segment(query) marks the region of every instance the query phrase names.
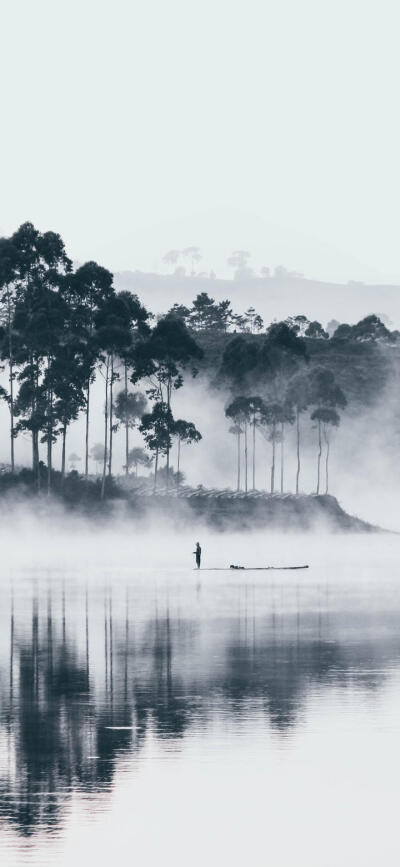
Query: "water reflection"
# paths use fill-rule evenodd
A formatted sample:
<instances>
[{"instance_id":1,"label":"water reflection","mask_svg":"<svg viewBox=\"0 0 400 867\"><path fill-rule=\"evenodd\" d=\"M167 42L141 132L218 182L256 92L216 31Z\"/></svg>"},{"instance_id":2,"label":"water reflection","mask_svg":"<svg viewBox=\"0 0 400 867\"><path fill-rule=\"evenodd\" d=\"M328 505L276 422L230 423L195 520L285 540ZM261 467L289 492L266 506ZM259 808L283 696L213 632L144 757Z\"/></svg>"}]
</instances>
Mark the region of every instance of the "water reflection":
<instances>
[{"instance_id":1,"label":"water reflection","mask_svg":"<svg viewBox=\"0 0 400 867\"><path fill-rule=\"evenodd\" d=\"M310 692L338 687L375 694L399 661L398 608L370 599L367 606L343 591L297 584L176 586L144 586L122 581L99 589L49 575L42 580L14 582L9 592L3 589L1 604L0 818L26 837L40 828L51 831L61 822L72 791L91 793L111 790L117 762L123 755L133 762L140 756L147 735L172 742L177 750L189 730L205 730L216 715L232 725L244 720L250 728L254 706L263 709L266 728L288 736L301 723Z\"/></svg>"}]
</instances>

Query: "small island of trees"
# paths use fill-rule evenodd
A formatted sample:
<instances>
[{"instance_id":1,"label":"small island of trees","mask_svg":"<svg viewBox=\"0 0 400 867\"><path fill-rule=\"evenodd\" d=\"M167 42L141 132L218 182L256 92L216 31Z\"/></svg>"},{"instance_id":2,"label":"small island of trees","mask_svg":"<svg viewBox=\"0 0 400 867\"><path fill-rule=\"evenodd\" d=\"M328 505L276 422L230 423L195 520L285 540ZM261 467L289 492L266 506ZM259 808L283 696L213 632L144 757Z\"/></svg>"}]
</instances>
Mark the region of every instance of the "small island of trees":
<instances>
[{"instance_id":1,"label":"small island of trees","mask_svg":"<svg viewBox=\"0 0 400 867\"><path fill-rule=\"evenodd\" d=\"M27 222L9 237L0 239L0 347L4 373L0 396L9 409L10 477L16 477L15 442L19 435L30 436L32 452L30 477L36 492L62 490L68 469L84 483L90 481L89 460L95 462L100 499L104 499L112 485L114 436L119 432L124 436L124 475L137 477L139 467L151 473L153 493L161 478L166 491L182 485L181 444L194 445L203 438L193 421L175 417L174 394L199 374L221 396L221 419L214 422L236 438L235 479L237 492L267 491L272 495L290 490L299 495L302 477L302 445L305 427L313 432L315 447L315 494L328 493L332 437L351 398L321 348L330 344L337 353L348 343L397 344L400 335L389 330L375 314L354 325L336 323L331 337L321 324L302 315L264 326L262 318L251 305L244 313L233 313L230 300L217 301L201 291L190 306L175 304L165 315L155 316L133 292L115 290L111 272L92 261L74 268L59 234L49 231L43 233ZM90 439L94 380L103 381L103 442ZM67 452L69 427L82 415L85 421L82 454ZM296 475L288 482L285 463L289 429L295 431ZM269 454L263 479L256 476L256 453L263 441L268 444ZM61 441L61 465L54 469L54 445ZM198 248L187 248L185 255L194 267ZM177 472L171 466L171 449L174 444L178 457Z\"/></svg>"}]
</instances>

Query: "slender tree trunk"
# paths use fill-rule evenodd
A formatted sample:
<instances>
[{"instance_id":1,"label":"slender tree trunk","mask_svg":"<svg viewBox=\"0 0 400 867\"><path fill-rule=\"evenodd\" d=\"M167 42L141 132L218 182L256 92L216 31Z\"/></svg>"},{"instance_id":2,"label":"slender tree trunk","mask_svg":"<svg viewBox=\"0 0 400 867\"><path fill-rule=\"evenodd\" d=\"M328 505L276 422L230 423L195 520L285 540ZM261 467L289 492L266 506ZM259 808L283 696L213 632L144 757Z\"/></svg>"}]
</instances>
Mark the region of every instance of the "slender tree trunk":
<instances>
[{"instance_id":1,"label":"slender tree trunk","mask_svg":"<svg viewBox=\"0 0 400 867\"><path fill-rule=\"evenodd\" d=\"M281 441L280 445L281 471L280 485L281 493L282 495L284 491L284 424L282 421L281 426Z\"/></svg>"},{"instance_id":2,"label":"slender tree trunk","mask_svg":"<svg viewBox=\"0 0 400 867\"><path fill-rule=\"evenodd\" d=\"M52 462L52 447L53 429L52 420L53 400L53 396L51 386L48 393L48 413L49 419L48 423L47 440L47 495L49 496L51 492ZM48 371L49 369L49 359L48 361Z\"/></svg>"},{"instance_id":3,"label":"slender tree trunk","mask_svg":"<svg viewBox=\"0 0 400 867\"><path fill-rule=\"evenodd\" d=\"M48 436L47 447L47 495L49 496L51 492L51 483L52 461L52 445L51 441L50 436Z\"/></svg>"},{"instance_id":4,"label":"slender tree trunk","mask_svg":"<svg viewBox=\"0 0 400 867\"><path fill-rule=\"evenodd\" d=\"M296 495L300 494L299 493L299 487L300 467L301 469L300 460L300 415L299 410L297 407L296 416L296 427L297 449L297 462L296 485Z\"/></svg>"},{"instance_id":5,"label":"slender tree trunk","mask_svg":"<svg viewBox=\"0 0 400 867\"><path fill-rule=\"evenodd\" d=\"M85 446L85 478L88 479L88 471L89 449L89 421L90 399L90 378L87 384L87 391L86 414L86 423Z\"/></svg>"},{"instance_id":6,"label":"slender tree trunk","mask_svg":"<svg viewBox=\"0 0 400 867\"><path fill-rule=\"evenodd\" d=\"M128 476L129 468L128 470L129 456L129 423L127 410L128 392L128 386L127 365L125 361L124 370L124 374L125 396L126 418L125 423L125 442L126 464L126 476Z\"/></svg>"},{"instance_id":7,"label":"slender tree trunk","mask_svg":"<svg viewBox=\"0 0 400 867\"><path fill-rule=\"evenodd\" d=\"M248 456L247 433L247 422L245 422L244 429L244 442L245 464L245 493L249 492L248 491Z\"/></svg>"},{"instance_id":8,"label":"slender tree trunk","mask_svg":"<svg viewBox=\"0 0 400 867\"><path fill-rule=\"evenodd\" d=\"M239 432L237 436L238 437L237 442L238 446L237 455L237 491L240 491L241 477L241 462L240 460L241 444L240 442L241 436Z\"/></svg>"},{"instance_id":9,"label":"slender tree trunk","mask_svg":"<svg viewBox=\"0 0 400 867\"><path fill-rule=\"evenodd\" d=\"M32 432L32 440L33 462L33 469L35 485L38 492L40 491L40 477L39 458L38 437L38 433L35 429Z\"/></svg>"},{"instance_id":10,"label":"slender tree trunk","mask_svg":"<svg viewBox=\"0 0 400 867\"><path fill-rule=\"evenodd\" d=\"M272 454L271 477L271 494L275 493L274 492L275 482L275 464L276 442L275 444L276 431L275 422L272 429Z\"/></svg>"},{"instance_id":11,"label":"slender tree trunk","mask_svg":"<svg viewBox=\"0 0 400 867\"><path fill-rule=\"evenodd\" d=\"M35 441L35 454L36 476L36 482L37 492L39 493L41 489L40 461L39 442L39 431L37 428L35 431L34 443ZM34 402L34 412L36 412L37 404L37 397L39 385L39 375L36 361L36 371L34 375L34 395L35 393Z\"/></svg>"},{"instance_id":12,"label":"slender tree trunk","mask_svg":"<svg viewBox=\"0 0 400 867\"><path fill-rule=\"evenodd\" d=\"M329 491L329 465L330 447L330 443L329 438L325 433L326 449L325 472L325 479L326 483L325 488L325 494L327 495Z\"/></svg>"},{"instance_id":13,"label":"slender tree trunk","mask_svg":"<svg viewBox=\"0 0 400 867\"><path fill-rule=\"evenodd\" d=\"M156 493L157 487L157 482L158 462L158 449L156 449L155 461L154 478L154 487L153 492Z\"/></svg>"},{"instance_id":14,"label":"slender tree trunk","mask_svg":"<svg viewBox=\"0 0 400 867\"><path fill-rule=\"evenodd\" d=\"M180 480L179 476L180 470L180 453L181 443L181 439L178 435L178 446L177 465L177 486L179 489Z\"/></svg>"},{"instance_id":15,"label":"slender tree trunk","mask_svg":"<svg viewBox=\"0 0 400 867\"><path fill-rule=\"evenodd\" d=\"M66 422L64 422L62 432L62 455L61 472L62 480L63 480L65 476L66 454L66 438L67 426Z\"/></svg>"},{"instance_id":16,"label":"slender tree trunk","mask_svg":"<svg viewBox=\"0 0 400 867\"><path fill-rule=\"evenodd\" d=\"M110 360L108 355L107 358L106 365L105 388L105 398L104 421L104 450L103 467L101 491L101 499L104 499L105 491L105 484L107 464L108 440L108 397L109 375L109 368Z\"/></svg>"},{"instance_id":17,"label":"slender tree trunk","mask_svg":"<svg viewBox=\"0 0 400 867\"><path fill-rule=\"evenodd\" d=\"M318 422L318 440L319 448L318 452L317 471L317 490L316 492L318 496L320 492L320 470L322 450L321 426L320 419Z\"/></svg>"},{"instance_id":18,"label":"slender tree trunk","mask_svg":"<svg viewBox=\"0 0 400 867\"><path fill-rule=\"evenodd\" d=\"M14 399L13 384L14 380L13 367L13 349L12 332L11 309L10 294L8 289L7 302L8 334L9 352L9 380L10 402L10 440L11 462L11 471L13 475L15 471L14 442Z\"/></svg>"},{"instance_id":19,"label":"slender tree trunk","mask_svg":"<svg viewBox=\"0 0 400 867\"><path fill-rule=\"evenodd\" d=\"M256 425L255 416L253 419L253 464L252 468L253 474L253 490L254 492L256 488L255 481L255 461L256 439L255 435L256 431Z\"/></svg>"},{"instance_id":20,"label":"slender tree trunk","mask_svg":"<svg viewBox=\"0 0 400 867\"><path fill-rule=\"evenodd\" d=\"M169 428L168 431L168 438L166 458L166 483L167 493L169 490L169 486L170 464L170 456L169 433ZM170 406L171 400L171 382L168 382L167 387L167 395L168 417L169 417Z\"/></svg>"},{"instance_id":21,"label":"slender tree trunk","mask_svg":"<svg viewBox=\"0 0 400 867\"><path fill-rule=\"evenodd\" d=\"M112 353L111 358L110 388L109 419L109 456L108 471L108 475L111 476L112 472L112 458L113 436L113 384L114 362L114 357Z\"/></svg>"}]
</instances>

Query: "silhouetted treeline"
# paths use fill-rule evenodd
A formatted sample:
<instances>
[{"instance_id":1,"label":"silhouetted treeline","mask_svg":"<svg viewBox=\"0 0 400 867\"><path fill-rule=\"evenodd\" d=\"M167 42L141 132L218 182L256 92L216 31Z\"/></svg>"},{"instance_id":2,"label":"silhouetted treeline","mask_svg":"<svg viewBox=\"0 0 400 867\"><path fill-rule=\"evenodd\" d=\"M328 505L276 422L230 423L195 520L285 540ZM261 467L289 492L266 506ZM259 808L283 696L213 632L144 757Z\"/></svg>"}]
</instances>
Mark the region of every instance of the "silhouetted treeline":
<instances>
[{"instance_id":1,"label":"silhouetted treeline","mask_svg":"<svg viewBox=\"0 0 400 867\"><path fill-rule=\"evenodd\" d=\"M190 365L192 375L196 374L195 361L202 357L202 351L181 319L172 315L164 317L152 325L152 316L133 293L114 291L112 273L94 262L88 262L74 270L60 236L52 232L40 233L31 223L25 223L9 238L0 240L0 278L2 317L1 353L8 366L8 390L2 388L1 396L7 401L10 412L10 448L11 472L15 470L14 441L20 432L29 431L32 442L32 467L38 491L41 486L39 443L47 444L47 491L52 488L53 446L59 438L62 442L61 475L65 474L66 437L69 426L81 413L85 413L85 476L88 476L92 384L97 373L104 379L104 439L101 494L104 498L106 477L112 475L113 435L121 424L125 427L126 473L132 461L129 446L129 430L139 424L146 443L155 460L155 481L159 456L166 455L168 484L169 455L173 439L196 442L201 436L192 423L174 419L172 412L172 393L183 385L183 370ZM148 412L145 395L131 392L131 386L140 380L145 381L147 394L153 405ZM122 378L123 390L115 397L116 382Z\"/></svg>"},{"instance_id":2,"label":"silhouetted treeline","mask_svg":"<svg viewBox=\"0 0 400 867\"><path fill-rule=\"evenodd\" d=\"M270 490L284 489L285 430L294 424L296 431L297 471L294 489L299 492L301 465L301 418L308 412L316 430L317 463L316 492L320 493L323 453L325 462L325 487L328 491L330 433L340 422L339 411L345 408L348 395L327 360L344 354L347 345L398 343L399 333L388 329L374 314L352 326L333 321L325 328L301 315L265 327L260 316L251 305L243 314L234 313L229 300L216 301L204 292L199 293L190 307L175 304L165 316L155 318L134 293L114 290L112 273L93 261L74 268L59 234L40 231L26 222L9 238L0 239L1 354L6 367L7 387L1 386L0 395L8 404L11 473L15 473L14 441L20 433L29 433L32 444L32 470L37 490L45 486L50 493L54 482L53 458L54 444L61 440L61 479L65 477L68 428L82 414L85 419L83 474L88 479L90 456L101 471L101 498L113 473L113 438L118 429L124 430L126 474L139 466L153 468L156 490L161 458L165 458L166 488L173 478L169 455L174 441L178 446L178 467L174 482L182 478L179 465L180 443L197 443L202 436L191 421L173 417L173 394L183 386L184 376L196 376L200 368L216 386L229 390L231 397L225 409L238 443L237 487L249 488L249 435L252 453L251 486L255 488L256 432L271 443ZM104 442L90 445L94 379L98 377L104 381ZM138 428L145 447L130 447L130 431ZM46 480L39 452L41 443L46 447ZM81 457L74 454L69 459L75 469ZM280 456L280 480L277 480L277 449ZM334 352L322 351L328 345Z\"/></svg>"}]
</instances>

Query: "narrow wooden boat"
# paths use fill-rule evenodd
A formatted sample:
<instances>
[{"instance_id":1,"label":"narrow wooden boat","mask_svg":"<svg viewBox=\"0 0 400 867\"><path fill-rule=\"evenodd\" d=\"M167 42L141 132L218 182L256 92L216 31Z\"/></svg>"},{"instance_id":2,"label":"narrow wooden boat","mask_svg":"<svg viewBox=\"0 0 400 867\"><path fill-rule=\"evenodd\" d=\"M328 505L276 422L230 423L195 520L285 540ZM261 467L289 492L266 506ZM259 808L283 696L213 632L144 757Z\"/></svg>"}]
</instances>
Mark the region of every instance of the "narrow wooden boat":
<instances>
[{"instance_id":1,"label":"narrow wooden boat","mask_svg":"<svg viewBox=\"0 0 400 867\"><path fill-rule=\"evenodd\" d=\"M310 565L283 566L250 567L241 566L237 565L231 565L228 567L210 567L202 568L199 570L195 569L194 571L254 571L271 571L300 570L308 569Z\"/></svg>"}]
</instances>

